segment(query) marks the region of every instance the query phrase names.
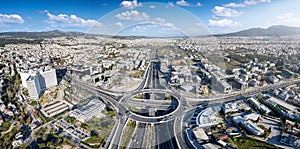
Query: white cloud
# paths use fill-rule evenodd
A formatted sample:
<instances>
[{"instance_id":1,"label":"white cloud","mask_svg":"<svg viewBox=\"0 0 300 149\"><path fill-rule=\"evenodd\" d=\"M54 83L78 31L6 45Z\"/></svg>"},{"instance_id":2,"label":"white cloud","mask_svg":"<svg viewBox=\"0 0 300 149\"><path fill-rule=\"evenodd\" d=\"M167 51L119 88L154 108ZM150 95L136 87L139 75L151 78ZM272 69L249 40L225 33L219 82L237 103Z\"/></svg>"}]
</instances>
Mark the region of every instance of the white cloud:
<instances>
[{"instance_id":1,"label":"white cloud","mask_svg":"<svg viewBox=\"0 0 300 149\"><path fill-rule=\"evenodd\" d=\"M209 20L209 26L216 27L235 27L240 26L242 25L237 22L232 20L227 19L223 19L221 20Z\"/></svg>"},{"instance_id":2,"label":"white cloud","mask_svg":"<svg viewBox=\"0 0 300 149\"><path fill-rule=\"evenodd\" d=\"M127 11L117 14L118 15L114 16L120 20L136 21L148 20L150 17L149 15L144 12L140 12L136 10L130 10L132 11Z\"/></svg>"},{"instance_id":3,"label":"white cloud","mask_svg":"<svg viewBox=\"0 0 300 149\"><path fill-rule=\"evenodd\" d=\"M203 26L203 24L201 23L196 23L197 26Z\"/></svg>"},{"instance_id":4,"label":"white cloud","mask_svg":"<svg viewBox=\"0 0 300 149\"><path fill-rule=\"evenodd\" d=\"M244 7L248 6L255 5L262 3L269 3L272 1L270 0L246 0L242 3L231 3L223 5L224 7L228 7L237 8Z\"/></svg>"},{"instance_id":5,"label":"white cloud","mask_svg":"<svg viewBox=\"0 0 300 149\"><path fill-rule=\"evenodd\" d=\"M44 14L49 13L49 10L37 10L38 13Z\"/></svg>"},{"instance_id":6,"label":"white cloud","mask_svg":"<svg viewBox=\"0 0 300 149\"><path fill-rule=\"evenodd\" d=\"M185 0L178 0L175 4L179 6L188 7L192 7L192 6L196 7L200 7L203 5L199 2L198 1L195 5L190 3ZM168 2L169 5L174 6L174 3L172 2Z\"/></svg>"},{"instance_id":7,"label":"white cloud","mask_svg":"<svg viewBox=\"0 0 300 149\"><path fill-rule=\"evenodd\" d=\"M240 16L243 12L235 10L235 9L218 6L215 6L213 10L212 11L213 15L216 17L235 17Z\"/></svg>"},{"instance_id":8,"label":"white cloud","mask_svg":"<svg viewBox=\"0 0 300 149\"><path fill-rule=\"evenodd\" d=\"M296 17L294 13L285 13L285 14L278 16L277 17L277 21L278 19L279 23L290 25L292 25L299 26L300 24L300 17Z\"/></svg>"},{"instance_id":9,"label":"white cloud","mask_svg":"<svg viewBox=\"0 0 300 149\"><path fill-rule=\"evenodd\" d=\"M169 22L164 18L159 17L153 18L152 18L145 13L144 12L140 12L136 10L130 10L132 11L127 11L117 14L118 15L114 16L120 20L133 21L138 21L138 23L136 24L149 24L151 26L155 26L159 27L160 26L162 27L175 28L174 24ZM121 22L114 23L116 24L114 25L117 26L121 28L124 28L124 24ZM139 25L137 26L142 26L140 25ZM135 29L139 29L139 27L138 28Z\"/></svg>"},{"instance_id":10,"label":"white cloud","mask_svg":"<svg viewBox=\"0 0 300 149\"><path fill-rule=\"evenodd\" d=\"M131 29L132 32L137 33L144 33L148 32L149 33L148 35L152 34L157 34L154 32L159 32L161 30L165 30L172 31L177 30L175 26L171 23L166 21L166 19L159 17L152 19L148 21L144 21L137 24ZM158 35L154 35L156 36Z\"/></svg>"},{"instance_id":11,"label":"white cloud","mask_svg":"<svg viewBox=\"0 0 300 149\"><path fill-rule=\"evenodd\" d=\"M248 6L251 5L256 5L262 3L268 3L272 1L270 0L245 0L244 3L244 4Z\"/></svg>"},{"instance_id":12,"label":"white cloud","mask_svg":"<svg viewBox=\"0 0 300 149\"><path fill-rule=\"evenodd\" d=\"M127 0L123 1L122 1L120 5L120 6L128 9L132 9L136 7L142 6L142 3L137 2L137 0L129 1L125 1Z\"/></svg>"},{"instance_id":13,"label":"white cloud","mask_svg":"<svg viewBox=\"0 0 300 149\"><path fill-rule=\"evenodd\" d=\"M242 3L231 3L223 5L225 7L230 7L235 8L246 7L246 5Z\"/></svg>"},{"instance_id":14,"label":"white cloud","mask_svg":"<svg viewBox=\"0 0 300 149\"><path fill-rule=\"evenodd\" d=\"M148 7L152 9L156 8L154 5L152 5L150 6Z\"/></svg>"},{"instance_id":15,"label":"white cloud","mask_svg":"<svg viewBox=\"0 0 300 149\"><path fill-rule=\"evenodd\" d=\"M170 27L174 28L174 24L171 23L166 21L166 19L158 17L156 18L153 20L152 19L152 23L163 26Z\"/></svg>"},{"instance_id":16,"label":"white cloud","mask_svg":"<svg viewBox=\"0 0 300 149\"><path fill-rule=\"evenodd\" d=\"M24 22L23 18L19 15L17 14L0 14L0 23L15 24L23 24Z\"/></svg>"},{"instance_id":17,"label":"white cloud","mask_svg":"<svg viewBox=\"0 0 300 149\"><path fill-rule=\"evenodd\" d=\"M115 23L115 26L122 28L125 26L120 22L116 22L118 23Z\"/></svg>"},{"instance_id":18,"label":"white cloud","mask_svg":"<svg viewBox=\"0 0 300 149\"><path fill-rule=\"evenodd\" d=\"M173 2L168 2L168 5L171 6L175 6Z\"/></svg>"},{"instance_id":19,"label":"white cloud","mask_svg":"<svg viewBox=\"0 0 300 149\"><path fill-rule=\"evenodd\" d=\"M77 15L71 15L69 16L65 14L54 15L50 13L47 13L48 19L45 21L52 27L89 27L95 25L101 25L98 21L89 19L87 20L84 19L76 16Z\"/></svg>"},{"instance_id":20,"label":"white cloud","mask_svg":"<svg viewBox=\"0 0 300 149\"><path fill-rule=\"evenodd\" d=\"M132 29L133 32L145 33L148 29L150 25L146 25L140 26L142 25L136 25L138 26L134 26Z\"/></svg>"},{"instance_id":21,"label":"white cloud","mask_svg":"<svg viewBox=\"0 0 300 149\"><path fill-rule=\"evenodd\" d=\"M194 6L198 7L201 7L203 5L199 2L196 2L198 3Z\"/></svg>"},{"instance_id":22,"label":"white cloud","mask_svg":"<svg viewBox=\"0 0 300 149\"><path fill-rule=\"evenodd\" d=\"M180 0L176 2L176 5L181 6L185 6L186 7L191 6L191 4L184 0Z\"/></svg>"}]
</instances>

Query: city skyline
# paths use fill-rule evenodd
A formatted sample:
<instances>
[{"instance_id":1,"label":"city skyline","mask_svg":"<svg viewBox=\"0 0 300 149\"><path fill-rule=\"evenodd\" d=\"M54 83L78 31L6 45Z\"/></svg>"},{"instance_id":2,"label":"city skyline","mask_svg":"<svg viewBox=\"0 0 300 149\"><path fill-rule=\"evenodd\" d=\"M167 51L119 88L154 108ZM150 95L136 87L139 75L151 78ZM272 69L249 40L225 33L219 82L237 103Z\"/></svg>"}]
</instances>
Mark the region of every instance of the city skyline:
<instances>
[{"instance_id":1,"label":"city skyline","mask_svg":"<svg viewBox=\"0 0 300 149\"><path fill-rule=\"evenodd\" d=\"M86 4L82 1L32 1L0 1L0 140L0 148L100 148L109 149L132 148L167 149L231 148L282 148L287 149L300 148L300 32L297 0L234 0L204 0L154 1L90 1Z\"/></svg>"},{"instance_id":2,"label":"city skyline","mask_svg":"<svg viewBox=\"0 0 300 149\"><path fill-rule=\"evenodd\" d=\"M195 29L200 30L196 34L206 33L208 32L214 34L233 32L254 27L268 27L274 25L285 25L299 27L300 21L300 14L297 7L300 1L296 0L295 1L289 0L284 1L276 0L237 0L215 1L201 0L157 1L140 0L126 1L91 1L87 2L79 1L67 1L57 2L45 1L41 2L37 1L21 1L16 0L12 1L2 1L0 8L0 32L17 31L45 31L56 30L71 31L90 32L92 27L102 30L100 33L115 35L115 34L134 35L144 35L141 33L132 33L137 27L139 31L145 28L145 24L150 22L151 26L147 33L157 31L155 34L163 34L157 28L174 36L178 35L169 32L170 29L176 32L176 30L187 35L195 35ZM178 13L188 16L183 18L178 17ZM136 26L136 24L143 24L144 27ZM188 31L186 28L194 29ZM185 21L186 17L190 21ZM192 26L187 26L187 22Z\"/></svg>"}]
</instances>

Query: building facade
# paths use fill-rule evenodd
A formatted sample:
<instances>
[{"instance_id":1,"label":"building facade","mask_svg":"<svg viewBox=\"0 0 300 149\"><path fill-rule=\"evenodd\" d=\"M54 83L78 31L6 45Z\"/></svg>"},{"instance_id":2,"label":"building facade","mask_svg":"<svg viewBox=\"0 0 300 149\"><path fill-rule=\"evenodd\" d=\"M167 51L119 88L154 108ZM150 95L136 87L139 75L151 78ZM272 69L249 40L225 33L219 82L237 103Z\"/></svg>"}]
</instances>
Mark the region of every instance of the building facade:
<instances>
[{"instance_id":1,"label":"building facade","mask_svg":"<svg viewBox=\"0 0 300 149\"><path fill-rule=\"evenodd\" d=\"M42 89L41 85L40 84L38 76L29 76L26 81L26 83L28 91L30 98L31 99L39 99L43 90Z\"/></svg>"},{"instance_id":2,"label":"building facade","mask_svg":"<svg viewBox=\"0 0 300 149\"><path fill-rule=\"evenodd\" d=\"M27 88L29 93L30 99L39 99L39 96L40 98L42 92L47 88L54 86L56 86L58 83L56 73L56 69L53 69L52 68L45 70L46 69L35 70L37 71L26 72L22 72L20 73L23 87Z\"/></svg>"},{"instance_id":3,"label":"building facade","mask_svg":"<svg viewBox=\"0 0 300 149\"><path fill-rule=\"evenodd\" d=\"M41 77L43 81L41 82L43 82L43 86L46 88L53 87L51 86L56 86L58 83L56 74L56 70L55 69L52 69L48 70L44 71L46 70L44 70L40 72Z\"/></svg>"}]
</instances>

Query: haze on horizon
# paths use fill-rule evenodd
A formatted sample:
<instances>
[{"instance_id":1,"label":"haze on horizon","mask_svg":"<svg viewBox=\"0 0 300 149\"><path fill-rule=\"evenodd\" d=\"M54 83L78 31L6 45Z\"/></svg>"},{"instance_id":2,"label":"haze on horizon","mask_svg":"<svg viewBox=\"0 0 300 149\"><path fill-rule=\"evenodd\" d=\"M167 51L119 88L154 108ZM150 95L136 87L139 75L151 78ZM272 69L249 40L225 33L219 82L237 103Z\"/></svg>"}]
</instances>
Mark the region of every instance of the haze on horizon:
<instances>
[{"instance_id":1,"label":"haze on horizon","mask_svg":"<svg viewBox=\"0 0 300 149\"><path fill-rule=\"evenodd\" d=\"M201 35L229 33L255 27L268 27L274 25L284 25L300 27L300 11L297 7L300 5L300 0L226 0L222 1L200 0L185 0L171 1L157 0L153 1L145 0L125 0L120 2L106 0L102 1L94 1L85 2L80 0L55 2L48 0L42 2L34 0L27 1L14 0L10 1L0 1L0 32L21 31L47 31L54 30L71 31L88 32L112 35L130 35L141 36L145 35L172 36L180 35L193 36Z\"/></svg>"}]
</instances>

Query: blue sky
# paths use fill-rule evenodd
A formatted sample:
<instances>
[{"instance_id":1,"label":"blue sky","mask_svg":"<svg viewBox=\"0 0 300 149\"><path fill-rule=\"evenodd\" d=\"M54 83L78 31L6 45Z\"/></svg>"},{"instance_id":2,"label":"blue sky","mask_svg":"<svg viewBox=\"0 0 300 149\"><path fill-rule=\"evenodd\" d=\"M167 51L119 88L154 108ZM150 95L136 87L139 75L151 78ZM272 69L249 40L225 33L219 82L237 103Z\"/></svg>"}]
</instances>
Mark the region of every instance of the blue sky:
<instances>
[{"instance_id":1,"label":"blue sky","mask_svg":"<svg viewBox=\"0 0 300 149\"><path fill-rule=\"evenodd\" d=\"M85 0L25 0L0 0L0 32L13 31L37 31L60 30L69 31L96 32L106 34L143 35L145 31L157 34L165 34L163 32L173 35L179 32L190 36L199 34L214 33L224 33L237 31L253 27L267 27L273 25L283 25L296 26L300 27L300 0L150 0Z\"/></svg>"}]
</instances>

